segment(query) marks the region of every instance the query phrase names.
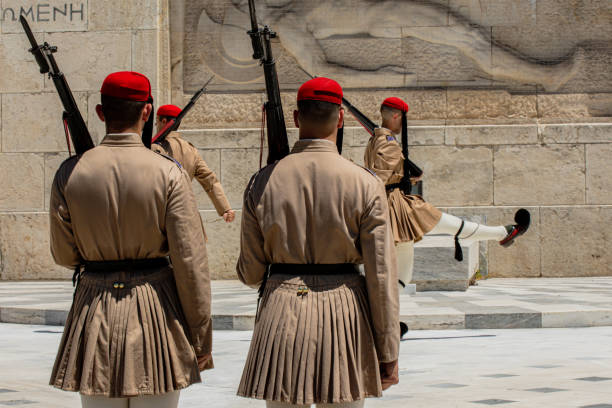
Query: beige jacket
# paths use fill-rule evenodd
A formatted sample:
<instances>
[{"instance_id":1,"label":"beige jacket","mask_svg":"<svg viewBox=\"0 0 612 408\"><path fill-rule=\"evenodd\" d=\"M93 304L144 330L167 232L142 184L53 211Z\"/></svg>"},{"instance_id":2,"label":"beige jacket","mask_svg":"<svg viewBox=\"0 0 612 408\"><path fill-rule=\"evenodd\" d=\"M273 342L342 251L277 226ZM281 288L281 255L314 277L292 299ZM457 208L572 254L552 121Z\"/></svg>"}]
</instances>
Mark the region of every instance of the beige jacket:
<instances>
[{"instance_id":1,"label":"beige jacket","mask_svg":"<svg viewBox=\"0 0 612 408\"><path fill-rule=\"evenodd\" d=\"M322 264L355 263L364 265L374 338L379 360L385 362L398 359L399 339L397 330L399 319L399 306L395 249L388 221L389 213L383 184L368 171L339 156L335 143L324 140L301 140L296 143L290 155L278 162L263 169L252 178L245 193L241 231L241 253L236 267L240 281L255 287L262 281L267 265L275 263Z\"/></svg>"},{"instance_id":2,"label":"beige jacket","mask_svg":"<svg viewBox=\"0 0 612 408\"><path fill-rule=\"evenodd\" d=\"M375 172L378 177L382 180L384 184L392 184L400 182L403 176L403 156L400 143L396 140L393 134L389 129L383 128L376 128L373 135L368 142L364 156L364 166Z\"/></svg>"},{"instance_id":3,"label":"beige jacket","mask_svg":"<svg viewBox=\"0 0 612 408\"><path fill-rule=\"evenodd\" d=\"M218 214L222 215L227 211L232 209L222 187L214 172L210 169L202 158L197 149L190 143L180 137L179 132L171 132L161 144L156 143L152 145L152 150L169 155L178 161L185 169L191 180L195 177L204 189L213 203Z\"/></svg>"},{"instance_id":4,"label":"beige jacket","mask_svg":"<svg viewBox=\"0 0 612 408\"><path fill-rule=\"evenodd\" d=\"M100 145L86 152L79 158L72 158L63 163L57 172L52 187L50 202L50 220L51 252L56 263L73 268L84 260L95 261L141 259L171 256L177 288L182 308L190 328L193 345L198 355L210 353L212 344L211 305L210 281L204 237L199 214L187 174L174 162L147 149L137 134L108 134Z\"/></svg>"}]
</instances>

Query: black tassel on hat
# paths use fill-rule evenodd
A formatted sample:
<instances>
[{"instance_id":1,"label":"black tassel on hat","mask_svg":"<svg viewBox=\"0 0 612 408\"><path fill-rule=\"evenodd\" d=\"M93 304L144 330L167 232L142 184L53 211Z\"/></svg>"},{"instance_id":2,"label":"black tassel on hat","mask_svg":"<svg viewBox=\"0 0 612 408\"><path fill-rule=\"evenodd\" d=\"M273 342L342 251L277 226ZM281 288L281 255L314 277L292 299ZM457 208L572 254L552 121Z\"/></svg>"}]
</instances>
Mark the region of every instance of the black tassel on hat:
<instances>
[{"instance_id":1,"label":"black tassel on hat","mask_svg":"<svg viewBox=\"0 0 612 408\"><path fill-rule=\"evenodd\" d=\"M152 107L150 115L143 129L142 136L142 141L145 146L150 149L151 148L153 132L154 120L155 112L153 102L154 102L152 96L147 100L147 103L150 103Z\"/></svg>"},{"instance_id":2,"label":"black tassel on hat","mask_svg":"<svg viewBox=\"0 0 612 408\"><path fill-rule=\"evenodd\" d=\"M337 149L340 155L342 153L343 141L343 137L344 123L343 121L342 127L339 128L337 134L337 139L336 141Z\"/></svg>"},{"instance_id":3,"label":"black tassel on hat","mask_svg":"<svg viewBox=\"0 0 612 408\"><path fill-rule=\"evenodd\" d=\"M402 153L405 159L409 157L408 146L407 122L407 113L404 111L402 111L402 132L401 137L402 149ZM404 159L403 165L404 177L410 186L409 174L410 172L408 166L408 161Z\"/></svg>"}]
</instances>

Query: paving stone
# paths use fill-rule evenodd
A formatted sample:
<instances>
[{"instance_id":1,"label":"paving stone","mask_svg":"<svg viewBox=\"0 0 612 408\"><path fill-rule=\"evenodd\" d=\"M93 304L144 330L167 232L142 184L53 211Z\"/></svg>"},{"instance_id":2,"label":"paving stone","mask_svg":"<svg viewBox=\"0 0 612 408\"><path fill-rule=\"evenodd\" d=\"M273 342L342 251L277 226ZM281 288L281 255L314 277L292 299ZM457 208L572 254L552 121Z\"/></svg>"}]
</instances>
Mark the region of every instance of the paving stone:
<instances>
[{"instance_id":1,"label":"paving stone","mask_svg":"<svg viewBox=\"0 0 612 408\"><path fill-rule=\"evenodd\" d=\"M476 403L488 405L497 405L511 403L515 402L517 401L498 399L488 399L484 400L474 401L471 402Z\"/></svg>"},{"instance_id":2,"label":"paving stone","mask_svg":"<svg viewBox=\"0 0 612 408\"><path fill-rule=\"evenodd\" d=\"M569 391L565 389L560 389L547 387L543 387L541 388L536 388L525 390L528 391L543 393L550 393L564 391Z\"/></svg>"},{"instance_id":3,"label":"paving stone","mask_svg":"<svg viewBox=\"0 0 612 408\"><path fill-rule=\"evenodd\" d=\"M484 327L497 328L542 328L542 323L541 314L537 313L501 313L497 314L466 314L466 329L479 329Z\"/></svg>"}]
</instances>

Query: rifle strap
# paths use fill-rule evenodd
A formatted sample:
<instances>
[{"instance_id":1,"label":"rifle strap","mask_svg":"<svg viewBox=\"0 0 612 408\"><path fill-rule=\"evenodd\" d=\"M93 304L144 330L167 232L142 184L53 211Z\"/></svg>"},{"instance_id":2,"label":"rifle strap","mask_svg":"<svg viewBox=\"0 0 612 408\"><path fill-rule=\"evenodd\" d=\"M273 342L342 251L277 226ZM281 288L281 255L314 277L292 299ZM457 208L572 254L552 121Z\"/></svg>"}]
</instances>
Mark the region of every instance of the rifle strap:
<instances>
[{"instance_id":1,"label":"rifle strap","mask_svg":"<svg viewBox=\"0 0 612 408\"><path fill-rule=\"evenodd\" d=\"M262 118L261 122L260 143L260 151L259 164L259 168L261 171L263 160L263 153L265 136L266 114L266 110L265 105L266 104L262 105Z\"/></svg>"},{"instance_id":2,"label":"rifle strap","mask_svg":"<svg viewBox=\"0 0 612 408\"><path fill-rule=\"evenodd\" d=\"M70 133L68 125L67 114L68 113L64 112L63 117L63 123L65 134L68 152L69 153L69 157L73 155L71 153L70 138Z\"/></svg>"}]
</instances>

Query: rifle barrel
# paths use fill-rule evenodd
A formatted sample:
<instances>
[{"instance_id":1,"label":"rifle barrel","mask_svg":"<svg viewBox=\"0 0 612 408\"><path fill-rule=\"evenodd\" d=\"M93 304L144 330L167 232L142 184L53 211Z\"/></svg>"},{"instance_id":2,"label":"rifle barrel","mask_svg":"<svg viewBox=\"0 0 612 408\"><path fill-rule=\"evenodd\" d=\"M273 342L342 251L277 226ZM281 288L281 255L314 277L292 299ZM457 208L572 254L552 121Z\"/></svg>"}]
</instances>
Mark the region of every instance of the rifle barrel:
<instances>
[{"instance_id":1,"label":"rifle barrel","mask_svg":"<svg viewBox=\"0 0 612 408\"><path fill-rule=\"evenodd\" d=\"M248 1L251 24L251 28L253 32L258 31L258 25L257 21L255 5L254 4L254 0L250 0Z\"/></svg>"}]
</instances>

